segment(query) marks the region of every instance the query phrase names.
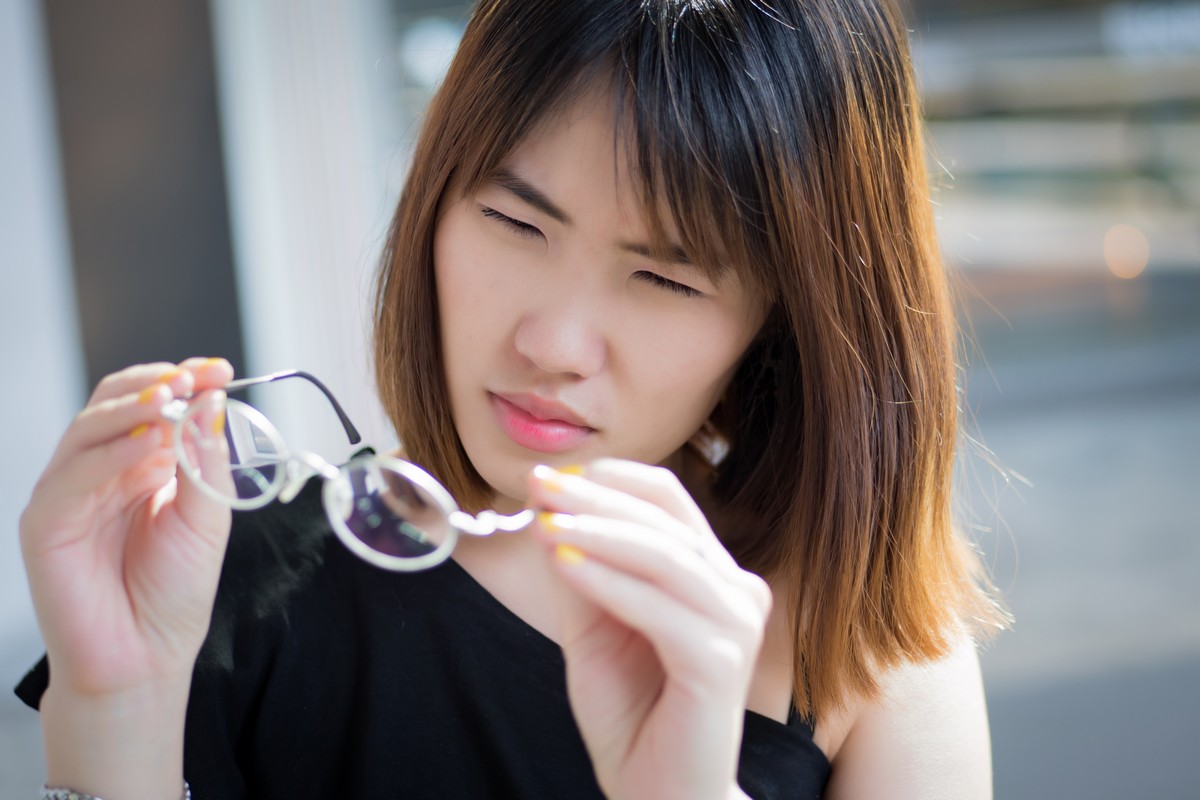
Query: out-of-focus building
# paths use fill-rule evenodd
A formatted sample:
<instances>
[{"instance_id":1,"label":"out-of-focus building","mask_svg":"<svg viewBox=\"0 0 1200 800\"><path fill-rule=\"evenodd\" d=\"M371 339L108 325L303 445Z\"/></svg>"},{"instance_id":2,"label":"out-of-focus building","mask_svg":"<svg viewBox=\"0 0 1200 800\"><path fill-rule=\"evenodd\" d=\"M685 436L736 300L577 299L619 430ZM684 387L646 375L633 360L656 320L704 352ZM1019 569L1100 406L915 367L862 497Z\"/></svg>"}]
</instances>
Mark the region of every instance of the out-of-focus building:
<instances>
[{"instance_id":1,"label":"out-of-focus building","mask_svg":"<svg viewBox=\"0 0 1200 800\"><path fill-rule=\"evenodd\" d=\"M941 232L948 257L966 267L1107 269L1114 275L1130 279L1146 268L1195 269L1200 261L1200 3L995 2L960 3L919 1L914 54L931 123L933 159L939 171Z\"/></svg>"},{"instance_id":2,"label":"out-of-focus building","mask_svg":"<svg viewBox=\"0 0 1200 800\"><path fill-rule=\"evenodd\" d=\"M948 259L962 268L1108 270L1116 276L1131 277L1146 268L1193 268L1200 260L1200 16L1200 2L1121 3L1074 0L1035 2L1029 0L914 0L910 5L915 60L929 120L941 234ZM425 1L392 4L388 20L397 51L384 67L393 114L418 115L438 79L459 33L466 3ZM396 136L412 129L388 123L392 136L383 146L403 146Z\"/></svg>"}]
</instances>

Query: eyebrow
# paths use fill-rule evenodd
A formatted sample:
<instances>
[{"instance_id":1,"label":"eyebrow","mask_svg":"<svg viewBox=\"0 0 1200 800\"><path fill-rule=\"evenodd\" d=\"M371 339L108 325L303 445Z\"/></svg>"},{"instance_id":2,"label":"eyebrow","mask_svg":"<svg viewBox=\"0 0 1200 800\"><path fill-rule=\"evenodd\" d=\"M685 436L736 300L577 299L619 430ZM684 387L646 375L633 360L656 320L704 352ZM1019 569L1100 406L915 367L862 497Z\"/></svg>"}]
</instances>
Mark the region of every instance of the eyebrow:
<instances>
[{"instance_id":1,"label":"eyebrow","mask_svg":"<svg viewBox=\"0 0 1200 800\"><path fill-rule=\"evenodd\" d=\"M502 167L492 176L491 181L503 190L507 191L529 205L560 223L571 226L573 222L568 214L554 203L539 189L507 168Z\"/></svg>"},{"instance_id":2,"label":"eyebrow","mask_svg":"<svg viewBox=\"0 0 1200 800\"><path fill-rule=\"evenodd\" d=\"M573 226L574 223L569 214L553 202L544 192L506 167L500 167L491 177L490 182L513 195L528 205L564 225ZM677 245L670 245L667 262L684 266L693 266L693 263L683 248ZM622 243L618 246L624 251L649 258L655 258L648 245L637 243Z\"/></svg>"}]
</instances>

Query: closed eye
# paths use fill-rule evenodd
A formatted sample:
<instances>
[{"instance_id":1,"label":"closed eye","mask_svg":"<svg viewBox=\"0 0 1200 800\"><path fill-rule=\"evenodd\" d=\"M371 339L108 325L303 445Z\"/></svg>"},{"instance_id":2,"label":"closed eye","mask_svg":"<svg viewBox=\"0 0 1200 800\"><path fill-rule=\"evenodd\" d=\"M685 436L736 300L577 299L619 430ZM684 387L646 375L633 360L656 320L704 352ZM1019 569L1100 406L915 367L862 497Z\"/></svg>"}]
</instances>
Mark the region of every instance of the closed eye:
<instances>
[{"instance_id":1,"label":"closed eye","mask_svg":"<svg viewBox=\"0 0 1200 800\"><path fill-rule=\"evenodd\" d=\"M539 229L532 225L512 218L494 209L485 206L481 208L481 213L486 217L495 220L515 234L524 238L541 238L543 234Z\"/></svg>"},{"instance_id":2,"label":"closed eye","mask_svg":"<svg viewBox=\"0 0 1200 800\"><path fill-rule=\"evenodd\" d=\"M634 277L659 288L667 290L686 297L700 297L704 296L702 292L684 284L671 280L653 272L645 271L638 271Z\"/></svg>"}]
</instances>

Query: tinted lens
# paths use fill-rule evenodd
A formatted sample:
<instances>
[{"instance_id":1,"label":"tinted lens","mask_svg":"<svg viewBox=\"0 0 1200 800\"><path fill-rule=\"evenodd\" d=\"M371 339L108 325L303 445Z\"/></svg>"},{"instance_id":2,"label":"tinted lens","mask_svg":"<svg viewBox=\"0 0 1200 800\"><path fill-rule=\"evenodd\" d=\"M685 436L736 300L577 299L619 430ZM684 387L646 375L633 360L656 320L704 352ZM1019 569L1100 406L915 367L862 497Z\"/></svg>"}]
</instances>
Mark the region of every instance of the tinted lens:
<instances>
[{"instance_id":1,"label":"tinted lens","mask_svg":"<svg viewBox=\"0 0 1200 800\"><path fill-rule=\"evenodd\" d=\"M356 459L344 468L336 489L336 512L352 535L375 552L398 558L416 558L428 555L441 547L452 532L445 513L432 496L399 473L380 465L373 459Z\"/></svg>"},{"instance_id":2,"label":"tinted lens","mask_svg":"<svg viewBox=\"0 0 1200 800\"><path fill-rule=\"evenodd\" d=\"M286 458L285 448L278 434L263 417L252 408L238 401L231 400L226 403L224 434L229 453L228 469L217 472L207 471L202 479L206 486L225 498L238 501L254 501L269 493L279 478ZM203 449L211 447L211 439L201 434L219 423L211 410L203 406L191 408L182 423L182 441L184 460L187 465L198 463Z\"/></svg>"}]
</instances>

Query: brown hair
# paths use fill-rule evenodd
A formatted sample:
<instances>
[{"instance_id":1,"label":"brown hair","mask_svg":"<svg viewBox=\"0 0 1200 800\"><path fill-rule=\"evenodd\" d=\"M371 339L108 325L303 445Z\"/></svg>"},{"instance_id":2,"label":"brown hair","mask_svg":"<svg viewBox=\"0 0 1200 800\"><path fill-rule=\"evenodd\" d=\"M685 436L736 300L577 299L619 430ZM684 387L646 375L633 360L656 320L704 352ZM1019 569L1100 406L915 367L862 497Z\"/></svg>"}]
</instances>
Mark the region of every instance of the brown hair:
<instances>
[{"instance_id":1,"label":"brown hair","mask_svg":"<svg viewBox=\"0 0 1200 800\"><path fill-rule=\"evenodd\" d=\"M774 301L763 331L745 355L711 422L729 443L728 454L713 473L714 527L743 567L779 581L795 632L796 708L819 717L852 694L874 695L880 669L945 654L964 626L1001 621L974 555L952 529L950 494L957 425L953 316L933 230L919 110L901 14L886 0L591 0L481 0L443 85L430 106L388 240L377 288L375 350L379 392L409 456L443 480L466 507L483 507L492 492L470 463L454 430L441 358L431 249L438 205L452 178L469 193L490 175L532 128L598 82L612 91L656 246L666 248L662 213L670 215L692 260L714 270L733 269Z\"/></svg>"}]
</instances>

